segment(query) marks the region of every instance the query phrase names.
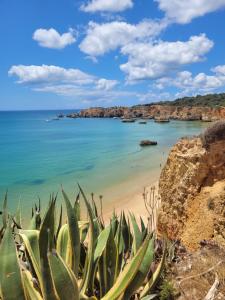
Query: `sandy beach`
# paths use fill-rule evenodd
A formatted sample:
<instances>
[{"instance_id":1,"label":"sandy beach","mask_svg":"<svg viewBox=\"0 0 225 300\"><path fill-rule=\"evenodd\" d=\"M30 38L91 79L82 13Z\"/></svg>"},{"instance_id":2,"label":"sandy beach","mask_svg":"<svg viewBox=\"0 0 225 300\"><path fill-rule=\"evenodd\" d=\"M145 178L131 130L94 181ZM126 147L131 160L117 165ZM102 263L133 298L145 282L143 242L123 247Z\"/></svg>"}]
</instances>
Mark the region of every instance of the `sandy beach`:
<instances>
[{"instance_id":1,"label":"sandy beach","mask_svg":"<svg viewBox=\"0 0 225 300\"><path fill-rule=\"evenodd\" d=\"M103 198L103 216L105 221L108 222L114 210L118 215L123 211L126 215L130 212L134 213L138 221L141 216L146 223L149 217L149 213L156 215L156 211L159 206L158 195L158 186L160 171L160 169L150 174L143 174L143 175L133 179L111 189L106 191ZM154 205L154 210L152 213L152 208ZM146 202L148 210L147 211L146 206ZM109 198L107 197L112 196Z\"/></svg>"}]
</instances>

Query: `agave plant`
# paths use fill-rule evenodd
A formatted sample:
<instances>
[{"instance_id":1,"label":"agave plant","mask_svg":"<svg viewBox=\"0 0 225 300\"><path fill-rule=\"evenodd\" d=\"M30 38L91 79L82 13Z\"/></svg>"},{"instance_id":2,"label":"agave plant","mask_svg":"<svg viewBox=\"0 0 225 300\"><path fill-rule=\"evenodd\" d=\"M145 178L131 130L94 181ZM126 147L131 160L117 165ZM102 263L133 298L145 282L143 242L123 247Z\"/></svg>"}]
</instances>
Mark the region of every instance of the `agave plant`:
<instances>
[{"instance_id":1,"label":"agave plant","mask_svg":"<svg viewBox=\"0 0 225 300\"><path fill-rule=\"evenodd\" d=\"M41 214L40 200L32 211L32 220L25 230L21 221L20 205L15 215L10 215L7 211L7 194L3 203L2 217L2 227L0 231L0 299L5 300L42 300L83 300L87 299L118 300L132 300L134 296L144 300L152 299L152 293L163 269L166 252L165 250L154 272L149 269L155 259L155 240L154 233L149 230L149 226L140 218L140 227L133 213L128 216L121 212L119 216L113 213L109 224L105 225L102 216L98 211L97 206L93 198L89 201L79 185L79 193L73 206L66 193L62 190L66 211L66 221L63 225L63 219L62 206L58 218L56 218L56 197L51 196L48 208L43 218ZM83 199L88 213L88 220L82 221L80 211L80 195Z\"/></svg>"}]
</instances>

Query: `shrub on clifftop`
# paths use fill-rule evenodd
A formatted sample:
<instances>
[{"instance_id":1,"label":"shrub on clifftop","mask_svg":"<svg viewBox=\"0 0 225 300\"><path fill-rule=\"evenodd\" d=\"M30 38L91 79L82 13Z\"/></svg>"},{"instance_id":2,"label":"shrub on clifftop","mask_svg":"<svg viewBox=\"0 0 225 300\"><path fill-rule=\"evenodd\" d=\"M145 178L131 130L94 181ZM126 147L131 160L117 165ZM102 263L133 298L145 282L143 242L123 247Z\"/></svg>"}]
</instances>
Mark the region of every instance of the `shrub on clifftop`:
<instances>
[{"instance_id":1,"label":"shrub on clifftop","mask_svg":"<svg viewBox=\"0 0 225 300\"><path fill-rule=\"evenodd\" d=\"M207 128L203 134L201 134L201 139L204 147L207 148L208 148L210 144L223 140L225 140L225 121L220 121Z\"/></svg>"}]
</instances>

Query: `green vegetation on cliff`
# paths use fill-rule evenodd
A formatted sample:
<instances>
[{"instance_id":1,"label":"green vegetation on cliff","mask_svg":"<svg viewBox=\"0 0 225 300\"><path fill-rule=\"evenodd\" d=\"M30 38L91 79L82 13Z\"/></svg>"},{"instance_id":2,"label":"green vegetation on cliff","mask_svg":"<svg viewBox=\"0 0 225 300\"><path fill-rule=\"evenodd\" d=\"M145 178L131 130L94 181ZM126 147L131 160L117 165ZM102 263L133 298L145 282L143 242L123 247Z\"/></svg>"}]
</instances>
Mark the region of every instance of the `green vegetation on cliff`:
<instances>
[{"instance_id":1,"label":"green vegetation on cliff","mask_svg":"<svg viewBox=\"0 0 225 300\"><path fill-rule=\"evenodd\" d=\"M202 95L198 95L194 97L189 97L179 98L173 101L163 101L155 103L146 104L146 106L156 105L156 104L160 105L179 106L183 107L192 106L211 107L225 107L225 93L220 93L222 94L212 94Z\"/></svg>"}]
</instances>

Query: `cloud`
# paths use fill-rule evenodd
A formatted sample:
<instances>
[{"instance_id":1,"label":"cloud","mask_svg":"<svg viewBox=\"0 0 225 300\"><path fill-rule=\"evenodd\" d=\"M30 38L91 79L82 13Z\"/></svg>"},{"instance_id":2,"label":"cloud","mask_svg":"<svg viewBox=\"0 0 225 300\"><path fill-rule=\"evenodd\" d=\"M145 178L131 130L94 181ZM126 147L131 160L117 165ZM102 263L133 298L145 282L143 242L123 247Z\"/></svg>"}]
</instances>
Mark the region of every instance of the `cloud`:
<instances>
[{"instance_id":1,"label":"cloud","mask_svg":"<svg viewBox=\"0 0 225 300\"><path fill-rule=\"evenodd\" d=\"M139 41L148 40L158 35L166 26L165 22L163 21L143 20L143 21L135 25L124 22L115 21L113 22L99 24L94 22L89 22L86 36L83 40L79 46L81 51L90 56L94 57L102 55L110 51L115 50L127 44L135 41Z\"/></svg>"},{"instance_id":2,"label":"cloud","mask_svg":"<svg viewBox=\"0 0 225 300\"><path fill-rule=\"evenodd\" d=\"M225 86L225 65L221 65L211 69L213 75L208 75L204 73L200 73L195 76L190 72L186 71L180 72L173 77L168 77L162 78L157 81L156 86L161 90L167 87L175 87L183 91L179 95L202 93L206 93L214 91L219 89Z\"/></svg>"},{"instance_id":3,"label":"cloud","mask_svg":"<svg viewBox=\"0 0 225 300\"><path fill-rule=\"evenodd\" d=\"M126 101L131 99L135 99L138 100L138 94L131 92L123 90L113 90L115 89L109 90L92 88L88 88L88 89L82 86L78 87L73 85L66 84L64 85L56 85L58 86L51 85L47 85L43 87L38 87L34 89L35 91L39 92L52 93L61 96L72 97L76 99L76 101L87 104L93 103L96 105L100 103L102 104L113 103L114 106L116 102L122 101Z\"/></svg>"},{"instance_id":4,"label":"cloud","mask_svg":"<svg viewBox=\"0 0 225 300\"><path fill-rule=\"evenodd\" d=\"M81 8L82 11L91 13L98 12L121 12L125 10L133 7L133 3L132 0L90 0L86 5L82 5Z\"/></svg>"},{"instance_id":5,"label":"cloud","mask_svg":"<svg viewBox=\"0 0 225 300\"><path fill-rule=\"evenodd\" d=\"M160 41L156 43L131 43L122 47L121 51L123 55L128 55L128 62L120 66L120 69L127 74L127 80L131 82L133 81L151 79L155 79L166 76L169 73L176 71L182 66L198 62L204 60L204 55L210 51L213 46L213 42L207 38L205 34L202 34L198 36L192 36L189 40L184 42L180 41L172 42L168 42Z\"/></svg>"},{"instance_id":6,"label":"cloud","mask_svg":"<svg viewBox=\"0 0 225 300\"><path fill-rule=\"evenodd\" d=\"M186 1L180 0L154 0L159 3L159 8L163 11L165 12L167 18L172 22L180 23L181 24L185 24L191 22L194 18L198 17L203 16L208 13L213 12L219 9L221 9L225 7L225 0L190 0Z\"/></svg>"},{"instance_id":7,"label":"cloud","mask_svg":"<svg viewBox=\"0 0 225 300\"><path fill-rule=\"evenodd\" d=\"M103 79L99 79L96 83L96 89L99 90L105 90L107 91L113 89L118 83L118 81L116 80L109 80L102 78Z\"/></svg>"},{"instance_id":8,"label":"cloud","mask_svg":"<svg viewBox=\"0 0 225 300\"><path fill-rule=\"evenodd\" d=\"M51 28L52 29L38 29L34 32L33 37L34 40L37 41L40 46L43 47L54 49L62 49L69 45L70 45L76 42L76 34L74 30L73 29L69 29L69 31L60 35L55 29Z\"/></svg>"},{"instance_id":9,"label":"cloud","mask_svg":"<svg viewBox=\"0 0 225 300\"><path fill-rule=\"evenodd\" d=\"M78 69L67 69L60 67L52 65L40 65L42 66L32 65L28 66L22 65L16 65L11 67L8 73L11 77L13 75L18 77L18 83L35 84L47 83L52 82L67 82L74 83L80 85L94 83L95 77L86 73L85 73Z\"/></svg>"},{"instance_id":10,"label":"cloud","mask_svg":"<svg viewBox=\"0 0 225 300\"><path fill-rule=\"evenodd\" d=\"M99 98L103 101L104 99L108 101L111 99L119 100L115 98L121 96L128 97L128 92L122 91L117 91L113 89L120 83L116 80L113 80L102 78L97 77L84 72L78 69L67 69L57 66L50 66L46 65L38 66L32 65L30 66L18 65L16 66L12 66L8 72L9 76L17 76L18 78L17 83L26 85L32 88L32 90L40 92L47 92L65 96L73 96L78 99L87 101L92 100Z\"/></svg>"}]
</instances>

